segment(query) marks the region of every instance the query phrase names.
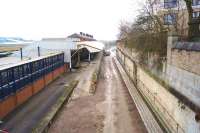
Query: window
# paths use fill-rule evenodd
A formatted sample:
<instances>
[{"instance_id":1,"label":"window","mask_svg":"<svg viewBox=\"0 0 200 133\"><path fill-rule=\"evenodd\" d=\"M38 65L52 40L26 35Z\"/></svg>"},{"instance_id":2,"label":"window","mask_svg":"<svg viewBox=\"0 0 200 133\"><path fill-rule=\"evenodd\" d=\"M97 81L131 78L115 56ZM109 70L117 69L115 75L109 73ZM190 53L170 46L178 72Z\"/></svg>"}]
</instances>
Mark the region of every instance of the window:
<instances>
[{"instance_id":1,"label":"window","mask_svg":"<svg viewBox=\"0 0 200 133\"><path fill-rule=\"evenodd\" d=\"M50 63L51 66L53 63L53 57L49 57Z\"/></svg>"},{"instance_id":2,"label":"window","mask_svg":"<svg viewBox=\"0 0 200 133\"><path fill-rule=\"evenodd\" d=\"M1 75L1 86L6 85L4 84L8 84L8 75L7 70L3 70L5 71L2 71L0 77Z\"/></svg>"},{"instance_id":3,"label":"window","mask_svg":"<svg viewBox=\"0 0 200 133\"><path fill-rule=\"evenodd\" d=\"M173 8L177 6L177 0L164 0L164 8Z\"/></svg>"},{"instance_id":4,"label":"window","mask_svg":"<svg viewBox=\"0 0 200 133\"><path fill-rule=\"evenodd\" d=\"M58 61L62 61L63 57L63 54L61 54L60 56L59 54Z\"/></svg>"},{"instance_id":5,"label":"window","mask_svg":"<svg viewBox=\"0 0 200 133\"><path fill-rule=\"evenodd\" d=\"M200 0L193 0L192 2L193 6L200 5Z\"/></svg>"},{"instance_id":6,"label":"window","mask_svg":"<svg viewBox=\"0 0 200 133\"><path fill-rule=\"evenodd\" d=\"M43 69L43 59L42 59L38 61L39 69L39 70Z\"/></svg>"},{"instance_id":7,"label":"window","mask_svg":"<svg viewBox=\"0 0 200 133\"><path fill-rule=\"evenodd\" d=\"M27 75L30 73L30 67L28 63L23 65L24 69L23 67L24 71L24 74Z\"/></svg>"},{"instance_id":8,"label":"window","mask_svg":"<svg viewBox=\"0 0 200 133\"><path fill-rule=\"evenodd\" d=\"M20 78L19 73L18 67L14 67L13 70L14 68L13 72L14 70L14 79L17 80Z\"/></svg>"},{"instance_id":9,"label":"window","mask_svg":"<svg viewBox=\"0 0 200 133\"><path fill-rule=\"evenodd\" d=\"M200 11L196 11L198 12L193 12L193 13L192 17L195 18L196 18L200 17Z\"/></svg>"},{"instance_id":10,"label":"window","mask_svg":"<svg viewBox=\"0 0 200 133\"><path fill-rule=\"evenodd\" d=\"M23 72L24 74L23 70L23 66L21 65L22 66L18 66L18 70L19 78L22 78L23 76Z\"/></svg>"},{"instance_id":11,"label":"window","mask_svg":"<svg viewBox=\"0 0 200 133\"><path fill-rule=\"evenodd\" d=\"M176 14L168 14L164 15L164 24L166 25L170 25L175 24L176 20L175 22L176 16Z\"/></svg>"},{"instance_id":12,"label":"window","mask_svg":"<svg viewBox=\"0 0 200 133\"><path fill-rule=\"evenodd\" d=\"M12 68L9 69L7 69L8 81L8 82L12 82L13 81L13 77L12 73L13 75Z\"/></svg>"},{"instance_id":13,"label":"window","mask_svg":"<svg viewBox=\"0 0 200 133\"><path fill-rule=\"evenodd\" d=\"M53 56L52 59L53 57L53 64L56 63L57 59L57 56Z\"/></svg>"},{"instance_id":14,"label":"window","mask_svg":"<svg viewBox=\"0 0 200 133\"><path fill-rule=\"evenodd\" d=\"M32 71L35 72L39 70L39 65L38 61L34 61L36 62L33 62L32 67Z\"/></svg>"},{"instance_id":15,"label":"window","mask_svg":"<svg viewBox=\"0 0 200 133\"><path fill-rule=\"evenodd\" d=\"M46 58L47 64L47 66L50 66L51 62L50 64L50 58Z\"/></svg>"}]
</instances>

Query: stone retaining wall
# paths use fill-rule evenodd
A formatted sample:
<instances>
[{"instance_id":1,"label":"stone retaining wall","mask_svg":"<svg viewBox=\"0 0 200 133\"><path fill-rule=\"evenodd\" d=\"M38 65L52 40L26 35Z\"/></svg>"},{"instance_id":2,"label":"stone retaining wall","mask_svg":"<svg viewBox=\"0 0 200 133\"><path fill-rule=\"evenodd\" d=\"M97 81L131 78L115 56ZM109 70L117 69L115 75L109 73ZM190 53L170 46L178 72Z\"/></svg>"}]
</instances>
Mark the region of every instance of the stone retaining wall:
<instances>
[{"instance_id":1,"label":"stone retaining wall","mask_svg":"<svg viewBox=\"0 0 200 133\"><path fill-rule=\"evenodd\" d=\"M164 87L147 73L147 72L134 62L134 60L122 51L119 49L117 49L117 57L120 62L129 76L133 81L136 86L136 87L141 94L149 105L149 106L155 114L157 118L166 130L167 131L178 133L199 133L200 131L200 123L195 120L195 117L196 113L190 109L190 108L185 105L176 97L172 94L170 93L169 89Z\"/></svg>"},{"instance_id":2,"label":"stone retaining wall","mask_svg":"<svg viewBox=\"0 0 200 133\"><path fill-rule=\"evenodd\" d=\"M180 93L186 97L191 101L197 106L200 108L200 43L196 42L197 43L191 42L178 42L178 37L176 36L169 36L168 39L167 59L166 76L167 81L168 79L168 84L178 91Z\"/></svg>"}]
</instances>

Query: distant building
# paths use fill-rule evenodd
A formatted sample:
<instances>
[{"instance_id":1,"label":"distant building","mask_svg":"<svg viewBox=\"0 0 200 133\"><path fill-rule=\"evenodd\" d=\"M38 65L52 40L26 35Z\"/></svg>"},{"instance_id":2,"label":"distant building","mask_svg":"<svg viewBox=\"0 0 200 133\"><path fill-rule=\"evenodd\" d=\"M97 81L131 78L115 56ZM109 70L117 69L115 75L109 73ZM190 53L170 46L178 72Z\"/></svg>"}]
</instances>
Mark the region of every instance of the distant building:
<instances>
[{"instance_id":1,"label":"distant building","mask_svg":"<svg viewBox=\"0 0 200 133\"><path fill-rule=\"evenodd\" d=\"M81 41L95 41L97 40L92 37L94 36L86 33L81 32L78 34L79 33L75 33L67 37L68 39L72 39L78 42Z\"/></svg>"},{"instance_id":2,"label":"distant building","mask_svg":"<svg viewBox=\"0 0 200 133\"><path fill-rule=\"evenodd\" d=\"M171 31L176 30L179 34L186 35L187 35L188 27L188 17L187 8L185 3L184 0L155 0L155 6L154 8L157 15L161 17L161 20L167 28L168 27ZM193 19L198 19L196 18L200 17L200 0L192 0L193 14Z\"/></svg>"}]
</instances>

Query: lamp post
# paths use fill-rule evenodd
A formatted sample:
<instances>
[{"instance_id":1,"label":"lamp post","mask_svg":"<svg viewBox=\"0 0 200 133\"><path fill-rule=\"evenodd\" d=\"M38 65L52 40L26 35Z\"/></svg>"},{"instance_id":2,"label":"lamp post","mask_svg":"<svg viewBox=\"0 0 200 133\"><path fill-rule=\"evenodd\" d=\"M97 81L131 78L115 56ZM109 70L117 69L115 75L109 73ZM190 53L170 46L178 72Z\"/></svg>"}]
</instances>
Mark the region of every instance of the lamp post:
<instances>
[{"instance_id":1,"label":"lamp post","mask_svg":"<svg viewBox=\"0 0 200 133\"><path fill-rule=\"evenodd\" d=\"M21 47L20 50L21 60L23 60L23 52Z\"/></svg>"}]
</instances>

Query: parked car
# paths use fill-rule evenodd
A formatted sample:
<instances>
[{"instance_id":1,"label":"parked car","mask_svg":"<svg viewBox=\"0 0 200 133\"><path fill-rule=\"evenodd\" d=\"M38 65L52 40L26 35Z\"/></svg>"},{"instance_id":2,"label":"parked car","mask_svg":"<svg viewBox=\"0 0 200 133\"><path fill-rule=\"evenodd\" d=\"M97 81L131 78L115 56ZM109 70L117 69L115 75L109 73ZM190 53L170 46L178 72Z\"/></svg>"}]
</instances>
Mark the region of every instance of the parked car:
<instances>
[{"instance_id":1,"label":"parked car","mask_svg":"<svg viewBox=\"0 0 200 133\"><path fill-rule=\"evenodd\" d=\"M111 52L110 54L110 51L104 51L104 56L110 56Z\"/></svg>"}]
</instances>

